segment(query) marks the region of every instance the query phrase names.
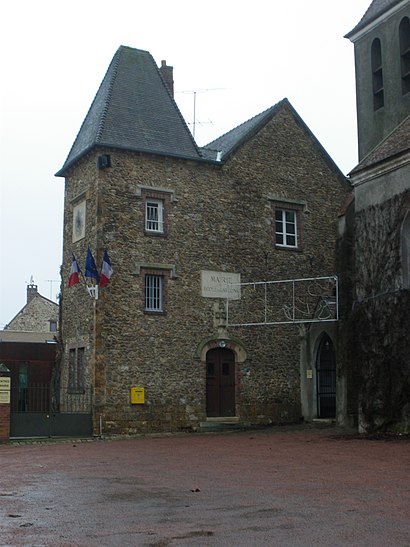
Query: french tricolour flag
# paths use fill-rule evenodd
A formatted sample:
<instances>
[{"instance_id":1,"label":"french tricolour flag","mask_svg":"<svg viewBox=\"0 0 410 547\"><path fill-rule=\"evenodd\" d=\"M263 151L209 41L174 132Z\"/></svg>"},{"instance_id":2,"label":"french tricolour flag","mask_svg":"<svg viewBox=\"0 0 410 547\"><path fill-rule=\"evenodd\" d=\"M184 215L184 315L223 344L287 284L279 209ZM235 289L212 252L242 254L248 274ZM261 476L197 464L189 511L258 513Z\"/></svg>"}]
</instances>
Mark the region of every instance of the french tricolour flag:
<instances>
[{"instance_id":1,"label":"french tricolour flag","mask_svg":"<svg viewBox=\"0 0 410 547\"><path fill-rule=\"evenodd\" d=\"M108 283L113 273L113 271L110 260L106 249L104 252L100 276L100 282L99 284L101 288L105 287Z\"/></svg>"},{"instance_id":2,"label":"french tricolour flag","mask_svg":"<svg viewBox=\"0 0 410 547\"><path fill-rule=\"evenodd\" d=\"M69 277L68 283L68 287L70 287L80 282L79 276L80 272L80 269L74 254L72 256L72 262Z\"/></svg>"}]
</instances>

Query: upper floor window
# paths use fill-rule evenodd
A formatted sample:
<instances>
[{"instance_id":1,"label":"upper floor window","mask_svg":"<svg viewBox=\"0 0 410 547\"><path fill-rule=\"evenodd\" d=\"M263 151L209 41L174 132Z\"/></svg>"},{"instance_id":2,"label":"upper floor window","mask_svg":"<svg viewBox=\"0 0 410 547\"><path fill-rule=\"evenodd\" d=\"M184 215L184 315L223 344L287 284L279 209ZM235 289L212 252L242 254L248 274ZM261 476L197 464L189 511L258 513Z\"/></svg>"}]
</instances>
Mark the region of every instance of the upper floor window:
<instances>
[{"instance_id":1,"label":"upper floor window","mask_svg":"<svg viewBox=\"0 0 410 547\"><path fill-rule=\"evenodd\" d=\"M405 94L410 91L410 21L408 17L404 17L401 22L399 28L399 35L400 51L401 65L402 93Z\"/></svg>"},{"instance_id":2,"label":"upper floor window","mask_svg":"<svg viewBox=\"0 0 410 547\"><path fill-rule=\"evenodd\" d=\"M143 215L143 227L145 235L166 237L169 235L170 227L169 223L171 208L171 204L177 201L174 190L160 187L154 187L137 185L136 197L141 199L141 204Z\"/></svg>"},{"instance_id":3,"label":"upper floor window","mask_svg":"<svg viewBox=\"0 0 410 547\"><path fill-rule=\"evenodd\" d=\"M275 211L275 225L276 245L288 247L297 247L297 220L296 211L276 208Z\"/></svg>"},{"instance_id":4,"label":"upper floor window","mask_svg":"<svg viewBox=\"0 0 410 547\"><path fill-rule=\"evenodd\" d=\"M162 200L154 199L147 198L145 205L145 231L151 232L164 233L164 203Z\"/></svg>"},{"instance_id":5,"label":"upper floor window","mask_svg":"<svg viewBox=\"0 0 410 547\"><path fill-rule=\"evenodd\" d=\"M49 322L50 328L50 332L57 332L57 321L51 320Z\"/></svg>"},{"instance_id":6,"label":"upper floor window","mask_svg":"<svg viewBox=\"0 0 410 547\"><path fill-rule=\"evenodd\" d=\"M145 274L145 311L150 312L164 312L163 282L163 276L156 274Z\"/></svg>"},{"instance_id":7,"label":"upper floor window","mask_svg":"<svg viewBox=\"0 0 410 547\"><path fill-rule=\"evenodd\" d=\"M379 38L374 38L371 48L371 62L372 74L373 96L373 105L374 111L378 110L384 106L384 88L383 81L382 58L381 43Z\"/></svg>"}]
</instances>

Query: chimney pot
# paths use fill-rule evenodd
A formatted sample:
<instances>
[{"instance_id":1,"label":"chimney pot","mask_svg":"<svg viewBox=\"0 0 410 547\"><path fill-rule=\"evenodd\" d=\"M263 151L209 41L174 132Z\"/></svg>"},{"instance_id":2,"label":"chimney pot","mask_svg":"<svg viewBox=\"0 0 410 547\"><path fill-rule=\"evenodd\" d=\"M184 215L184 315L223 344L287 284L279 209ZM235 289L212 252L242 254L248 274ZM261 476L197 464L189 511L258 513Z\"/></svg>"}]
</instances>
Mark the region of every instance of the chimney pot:
<instances>
[{"instance_id":1,"label":"chimney pot","mask_svg":"<svg viewBox=\"0 0 410 547\"><path fill-rule=\"evenodd\" d=\"M34 298L37 296L38 292L38 286L33 284L29 284L27 287L27 304Z\"/></svg>"},{"instance_id":2,"label":"chimney pot","mask_svg":"<svg viewBox=\"0 0 410 547\"><path fill-rule=\"evenodd\" d=\"M172 97L174 97L174 88L173 71L173 67L167 65L166 60L162 60L161 62L161 66L159 69L159 71L168 88L170 92Z\"/></svg>"}]
</instances>

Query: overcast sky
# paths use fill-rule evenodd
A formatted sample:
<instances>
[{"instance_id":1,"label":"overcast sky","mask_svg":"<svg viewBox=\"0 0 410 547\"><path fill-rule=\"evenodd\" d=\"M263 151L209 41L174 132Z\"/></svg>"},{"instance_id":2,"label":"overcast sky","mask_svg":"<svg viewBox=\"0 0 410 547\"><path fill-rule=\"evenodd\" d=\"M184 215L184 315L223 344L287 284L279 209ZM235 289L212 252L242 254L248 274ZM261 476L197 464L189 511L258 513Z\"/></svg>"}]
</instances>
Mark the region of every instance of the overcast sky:
<instances>
[{"instance_id":1,"label":"overcast sky","mask_svg":"<svg viewBox=\"0 0 410 547\"><path fill-rule=\"evenodd\" d=\"M0 36L2 76L1 86L0 241L0 329L4 327L26 303L26 286L32 276L42 295L55 300L59 289L59 271L62 253L62 222L64 179L53 176L62 166L113 56L119 46L124 45L150 51L159 66L163 60L174 67L175 97L187 122L192 125L195 90L196 110L195 136L199 145L203 145L283 99L287 97L345 175L357 162L357 145L353 45L343 36L357 24L370 4L370 0L210 0L203 2L188 0L151 0L147 2L132 0L17 0L0 3L1 27Z\"/></svg>"}]
</instances>

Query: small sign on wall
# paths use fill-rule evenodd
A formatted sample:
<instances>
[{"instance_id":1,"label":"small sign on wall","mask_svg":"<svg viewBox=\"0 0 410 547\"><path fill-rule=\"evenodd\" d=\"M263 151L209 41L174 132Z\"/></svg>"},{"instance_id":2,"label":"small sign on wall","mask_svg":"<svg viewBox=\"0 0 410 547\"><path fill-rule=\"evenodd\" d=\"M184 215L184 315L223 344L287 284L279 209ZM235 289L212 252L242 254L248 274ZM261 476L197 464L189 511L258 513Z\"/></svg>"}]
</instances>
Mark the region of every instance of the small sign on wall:
<instances>
[{"instance_id":1,"label":"small sign on wall","mask_svg":"<svg viewBox=\"0 0 410 547\"><path fill-rule=\"evenodd\" d=\"M11 378L9 377L0 377L0 391L10 391L11 387Z\"/></svg>"},{"instance_id":2,"label":"small sign on wall","mask_svg":"<svg viewBox=\"0 0 410 547\"><path fill-rule=\"evenodd\" d=\"M308 369L307 371L306 369L306 378L308 379L312 379L313 377L313 373L312 369Z\"/></svg>"},{"instance_id":3,"label":"small sign on wall","mask_svg":"<svg viewBox=\"0 0 410 547\"><path fill-rule=\"evenodd\" d=\"M10 404L10 391L0 391L0 404Z\"/></svg>"},{"instance_id":4,"label":"small sign on wall","mask_svg":"<svg viewBox=\"0 0 410 547\"><path fill-rule=\"evenodd\" d=\"M235 273L201 270L201 293L203 297L212 298L221 298L225 299L228 298L232 300L238 300L241 298L240 279L240 273Z\"/></svg>"}]
</instances>

